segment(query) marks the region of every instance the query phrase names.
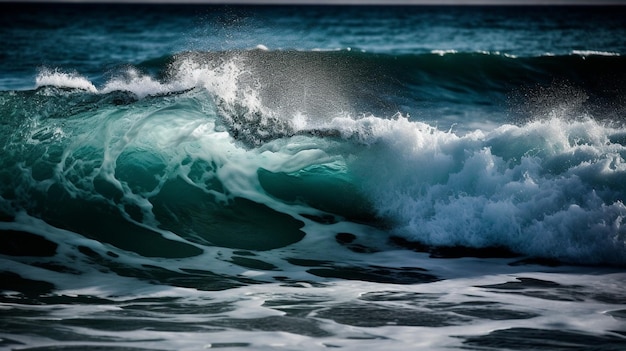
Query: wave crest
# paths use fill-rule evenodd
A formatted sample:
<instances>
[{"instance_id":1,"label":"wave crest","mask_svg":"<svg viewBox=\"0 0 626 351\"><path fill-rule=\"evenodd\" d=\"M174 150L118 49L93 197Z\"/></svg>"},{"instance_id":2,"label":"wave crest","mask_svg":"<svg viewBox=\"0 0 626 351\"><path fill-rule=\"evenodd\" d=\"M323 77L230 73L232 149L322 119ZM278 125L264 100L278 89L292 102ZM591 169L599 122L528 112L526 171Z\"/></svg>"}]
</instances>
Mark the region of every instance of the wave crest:
<instances>
[{"instance_id":1,"label":"wave crest","mask_svg":"<svg viewBox=\"0 0 626 351\"><path fill-rule=\"evenodd\" d=\"M43 68L37 76L35 82L37 88L45 86L52 86L60 88L78 89L94 93L98 92L97 88L86 78L74 73L63 72L57 69L53 69Z\"/></svg>"}]
</instances>

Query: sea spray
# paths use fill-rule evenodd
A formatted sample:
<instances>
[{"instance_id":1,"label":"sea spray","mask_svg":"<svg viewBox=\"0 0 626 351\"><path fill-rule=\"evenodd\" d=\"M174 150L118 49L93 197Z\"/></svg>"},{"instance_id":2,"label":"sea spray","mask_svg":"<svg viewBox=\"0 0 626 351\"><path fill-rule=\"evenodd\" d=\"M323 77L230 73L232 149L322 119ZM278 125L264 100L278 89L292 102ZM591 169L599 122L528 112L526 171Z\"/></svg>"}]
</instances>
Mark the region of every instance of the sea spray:
<instances>
[{"instance_id":1,"label":"sea spray","mask_svg":"<svg viewBox=\"0 0 626 351\"><path fill-rule=\"evenodd\" d=\"M116 349L195 350L204 348L321 350L326 349L560 349L564 346L604 350L624 349L624 164L626 137L624 126L624 10L619 7L335 7L71 4L11 5L1 13L0 95L0 349Z\"/></svg>"}]
</instances>

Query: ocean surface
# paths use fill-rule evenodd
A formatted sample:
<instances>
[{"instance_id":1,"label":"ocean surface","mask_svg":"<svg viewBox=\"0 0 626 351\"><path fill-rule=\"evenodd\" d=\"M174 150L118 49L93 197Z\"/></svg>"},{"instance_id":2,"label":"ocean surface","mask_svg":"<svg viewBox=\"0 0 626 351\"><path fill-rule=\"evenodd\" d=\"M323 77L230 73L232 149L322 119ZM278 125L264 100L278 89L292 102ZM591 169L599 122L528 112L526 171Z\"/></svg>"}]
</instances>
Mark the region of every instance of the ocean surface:
<instances>
[{"instance_id":1,"label":"ocean surface","mask_svg":"<svg viewBox=\"0 0 626 351\"><path fill-rule=\"evenodd\" d=\"M0 350L282 350L626 350L626 11L626 7L378 7L18 4L0 3Z\"/></svg>"}]
</instances>

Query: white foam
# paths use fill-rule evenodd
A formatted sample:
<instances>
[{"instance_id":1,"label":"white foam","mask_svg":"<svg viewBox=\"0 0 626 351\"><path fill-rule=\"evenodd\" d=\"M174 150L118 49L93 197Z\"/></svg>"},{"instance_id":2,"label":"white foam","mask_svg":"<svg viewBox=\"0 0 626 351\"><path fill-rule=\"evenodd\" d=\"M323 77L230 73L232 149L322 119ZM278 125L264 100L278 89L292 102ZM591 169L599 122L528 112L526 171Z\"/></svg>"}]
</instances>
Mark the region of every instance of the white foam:
<instances>
[{"instance_id":1,"label":"white foam","mask_svg":"<svg viewBox=\"0 0 626 351\"><path fill-rule=\"evenodd\" d=\"M441 56L443 56L449 54L455 54L459 51L451 49L446 49L448 50L431 50L431 54L435 54Z\"/></svg>"},{"instance_id":2,"label":"white foam","mask_svg":"<svg viewBox=\"0 0 626 351\"><path fill-rule=\"evenodd\" d=\"M78 75L64 72L57 70L44 69L36 76L36 88L47 86L53 86L61 88L79 89L88 91L93 93L97 92L96 87L86 78Z\"/></svg>"},{"instance_id":3,"label":"white foam","mask_svg":"<svg viewBox=\"0 0 626 351\"><path fill-rule=\"evenodd\" d=\"M134 68L130 68L124 72L123 77L116 77L107 82L98 92L102 94L106 94L115 91L126 91L131 92L139 98L143 98L150 95L159 95L178 90L185 90L184 86L174 86L162 83L149 76L142 74Z\"/></svg>"},{"instance_id":4,"label":"white foam","mask_svg":"<svg viewBox=\"0 0 626 351\"><path fill-rule=\"evenodd\" d=\"M346 137L356 137L371 148L349 163L349 169L360 177L363 191L375 205L379 214L396 222L395 232L411 239L434 245L461 245L474 247L503 246L531 255L546 256L582 263L610 262L624 264L626 255L626 206L614 192L620 189L620 179L626 179L625 160L626 146L610 142L609 135L624 133L624 130L605 127L591 120L574 122L561 119L534 122L520 127L505 125L485 134L479 131L460 136L405 119L389 120L367 118L358 120L336 120Z\"/></svg>"},{"instance_id":5,"label":"white foam","mask_svg":"<svg viewBox=\"0 0 626 351\"><path fill-rule=\"evenodd\" d=\"M484 55L491 55L502 56L511 58L515 58L518 57L512 54L504 53L503 53L499 51L494 51L478 50L480 51L476 51L476 53ZM430 51L431 54L435 54L441 56L455 54L459 53L459 51L458 50L450 49L436 49Z\"/></svg>"}]
</instances>

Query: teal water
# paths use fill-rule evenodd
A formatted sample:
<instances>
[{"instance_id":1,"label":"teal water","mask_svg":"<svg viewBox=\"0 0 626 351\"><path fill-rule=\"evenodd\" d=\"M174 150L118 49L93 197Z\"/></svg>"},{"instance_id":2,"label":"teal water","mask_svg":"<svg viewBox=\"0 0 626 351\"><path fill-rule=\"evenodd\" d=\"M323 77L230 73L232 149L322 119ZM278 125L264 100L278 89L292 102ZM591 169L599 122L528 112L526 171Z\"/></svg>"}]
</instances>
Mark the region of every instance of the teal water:
<instances>
[{"instance_id":1,"label":"teal water","mask_svg":"<svg viewBox=\"0 0 626 351\"><path fill-rule=\"evenodd\" d=\"M320 7L30 4L3 8L1 16L0 94L0 348L10 350L192 350L215 347L234 349L481 349L621 349L625 345L626 183L625 72L623 7Z\"/></svg>"}]
</instances>

